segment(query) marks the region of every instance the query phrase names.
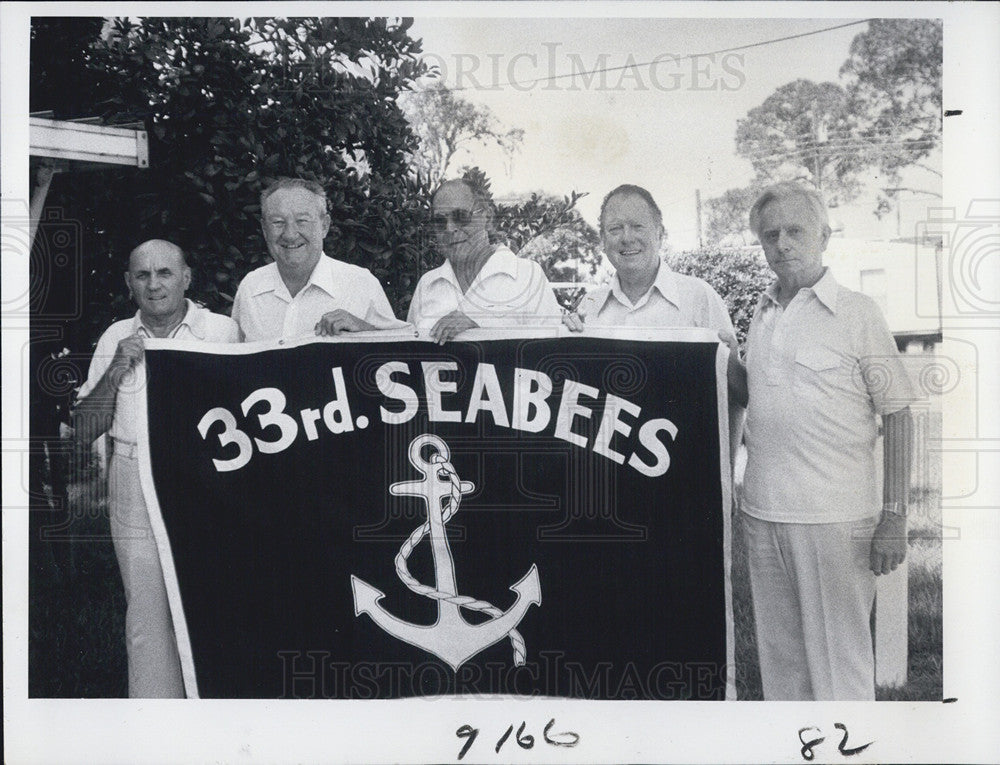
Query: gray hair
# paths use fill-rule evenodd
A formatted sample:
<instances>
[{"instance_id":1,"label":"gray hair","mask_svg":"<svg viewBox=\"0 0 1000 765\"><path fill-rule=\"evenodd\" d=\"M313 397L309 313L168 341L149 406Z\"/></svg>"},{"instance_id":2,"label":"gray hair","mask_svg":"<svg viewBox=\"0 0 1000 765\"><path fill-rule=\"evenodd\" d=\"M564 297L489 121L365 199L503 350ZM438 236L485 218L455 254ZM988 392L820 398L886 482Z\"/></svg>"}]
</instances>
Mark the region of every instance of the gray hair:
<instances>
[{"instance_id":1,"label":"gray hair","mask_svg":"<svg viewBox=\"0 0 1000 765\"><path fill-rule=\"evenodd\" d=\"M796 198L803 199L812 210L815 221L822 229L829 229L829 221L827 207L823 197L814 189L793 181L783 181L766 187L754 203L749 212L749 225L752 232L759 238L760 234L760 220L764 207L772 202Z\"/></svg>"},{"instance_id":2,"label":"gray hair","mask_svg":"<svg viewBox=\"0 0 1000 765\"><path fill-rule=\"evenodd\" d=\"M319 198L322 206L322 212L324 215L328 213L327 204L328 204L325 189L321 184L315 181L301 178L281 177L269 184L261 191L260 196L261 213L263 214L265 203L268 198L276 192L282 189L297 188L301 188L310 192Z\"/></svg>"}]
</instances>

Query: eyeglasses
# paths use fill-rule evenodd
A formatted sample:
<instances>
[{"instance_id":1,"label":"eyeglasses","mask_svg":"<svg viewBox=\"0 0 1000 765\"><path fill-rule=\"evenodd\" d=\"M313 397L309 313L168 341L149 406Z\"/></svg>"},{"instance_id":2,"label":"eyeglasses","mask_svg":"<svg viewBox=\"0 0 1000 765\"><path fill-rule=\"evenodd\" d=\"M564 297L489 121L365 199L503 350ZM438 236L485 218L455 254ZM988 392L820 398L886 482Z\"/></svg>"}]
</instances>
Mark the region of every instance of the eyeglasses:
<instances>
[{"instance_id":1,"label":"eyeglasses","mask_svg":"<svg viewBox=\"0 0 1000 765\"><path fill-rule=\"evenodd\" d=\"M464 227L469 225L472 221L474 216L475 210L469 210L461 208L456 208L451 210L446 214L436 214L432 216L431 221L432 228L437 231L446 231L449 219L455 227Z\"/></svg>"}]
</instances>

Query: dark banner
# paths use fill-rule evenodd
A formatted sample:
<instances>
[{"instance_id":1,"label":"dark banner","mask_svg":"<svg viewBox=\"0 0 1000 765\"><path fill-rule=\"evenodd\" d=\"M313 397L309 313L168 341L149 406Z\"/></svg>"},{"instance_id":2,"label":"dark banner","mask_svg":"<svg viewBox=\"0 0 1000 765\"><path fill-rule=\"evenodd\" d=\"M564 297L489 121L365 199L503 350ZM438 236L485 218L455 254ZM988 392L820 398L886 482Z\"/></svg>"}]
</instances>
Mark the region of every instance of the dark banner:
<instances>
[{"instance_id":1,"label":"dark banner","mask_svg":"<svg viewBox=\"0 0 1000 765\"><path fill-rule=\"evenodd\" d=\"M175 621L188 695L210 698L385 698L450 694L490 694L608 699L724 699L732 663L728 576L729 532L727 426L725 420L725 352L710 332L666 330L646 337L527 337L434 344L410 339L313 341L284 346L210 346L153 340L146 351L147 433L140 447L144 481Z\"/></svg>"}]
</instances>

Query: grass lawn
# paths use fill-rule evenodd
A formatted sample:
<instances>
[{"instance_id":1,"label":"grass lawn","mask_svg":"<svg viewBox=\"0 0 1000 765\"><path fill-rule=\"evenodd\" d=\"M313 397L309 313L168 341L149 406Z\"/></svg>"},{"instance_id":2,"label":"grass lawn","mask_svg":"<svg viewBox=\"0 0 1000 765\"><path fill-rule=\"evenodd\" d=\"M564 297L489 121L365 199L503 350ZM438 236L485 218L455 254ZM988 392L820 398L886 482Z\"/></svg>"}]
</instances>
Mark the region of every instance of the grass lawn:
<instances>
[{"instance_id":1,"label":"grass lawn","mask_svg":"<svg viewBox=\"0 0 1000 765\"><path fill-rule=\"evenodd\" d=\"M105 491L91 470L87 480L70 486L70 510L53 531L61 538L41 543L32 533L30 556L29 599L29 697L127 697L127 678L124 633L125 598L111 540Z\"/></svg>"}]
</instances>

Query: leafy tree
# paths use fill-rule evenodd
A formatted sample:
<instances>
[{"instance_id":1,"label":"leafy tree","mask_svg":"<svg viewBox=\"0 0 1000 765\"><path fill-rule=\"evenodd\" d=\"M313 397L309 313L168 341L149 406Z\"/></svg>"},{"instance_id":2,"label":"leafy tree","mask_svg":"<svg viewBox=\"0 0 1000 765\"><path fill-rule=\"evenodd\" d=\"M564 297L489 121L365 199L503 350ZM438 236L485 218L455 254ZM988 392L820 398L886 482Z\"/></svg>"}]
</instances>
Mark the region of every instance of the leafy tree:
<instances>
[{"instance_id":1,"label":"leafy tree","mask_svg":"<svg viewBox=\"0 0 1000 765\"><path fill-rule=\"evenodd\" d=\"M84 269L81 313L89 346L110 322L134 311L123 292L121 278L127 254L138 242L154 236L174 240L187 251L196 277L190 295L216 310L227 311L240 278L269 259L259 225L259 192L269 179L287 174L319 180L327 190L332 226L324 248L329 255L367 267L381 280L397 314L403 316L416 282L435 260L428 224L430 184L412 168L418 140L399 105L399 97L427 72L418 57L422 45L409 37L407 19L147 18L63 26L36 19L31 72L33 107L55 109L57 117L102 116L107 123L138 122L146 127L150 141L150 168L59 174L47 201L80 224L79 252ZM571 202L500 205L497 218L506 226L505 237L519 248L532 236L581 223ZM42 40L58 40L71 67L61 67ZM79 88L72 101L58 99L62 86Z\"/></svg>"},{"instance_id":2,"label":"leafy tree","mask_svg":"<svg viewBox=\"0 0 1000 765\"><path fill-rule=\"evenodd\" d=\"M707 200L708 217L706 227L706 240L709 245L727 244L732 245L747 245L756 240L749 229L748 212L760 192L760 187L756 186L730 189L720 196Z\"/></svg>"},{"instance_id":3,"label":"leafy tree","mask_svg":"<svg viewBox=\"0 0 1000 765\"><path fill-rule=\"evenodd\" d=\"M595 228L584 220L577 210L573 209L568 211L568 222L542 233L527 241L520 251L520 255L534 260L540 264L551 282L589 281L596 276L602 263L600 238ZM542 217L552 215L574 203L574 197L564 197L561 201L552 196L532 194L530 198L522 202L527 214L541 207L547 208ZM582 195L573 194L577 199Z\"/></svg>"},{"instance_id":4,"label":"leafy tree","mask_svg":"<svg viewBox=\"0 0 1000 765\"><path fill-rule=\"evenodd\" d=\"M676 253L668 257L667 263L677 272L696 276L708 282L724 300L735 327L737 336L741 346L745 345L748 328L760 296L774 278L759 247L741 247L737 248L710 248Z\"/></svg>"},{"instance_id":5,"label":"leafy tree","mask_svg":"<svg viewBox=\"0 0 1000 765\"><path fill-rule=\"evenodd\" d=\"M942 131L942 21L933 19L872 19L866 31L856 36L852 42L848 58L839 73L848 80L847 89L851 110L861 121L860 134L868 144L871 160L894 190L884 192L879 201L880 211L891 208L891 200L900 190L900 170L910 166L919 167L939 179L942 171L924 161L940 147ZM940 191L932 188L906 189L939 197Z\"/></svg>"},{"instance_id":6,"label":"leafy tree","mask_svg":"<svg viewBox=\"0 0 1000 765\"><path fill-rule=\"evenodd\" d=\"M534 193L504 208L504 217L507 222L507 236L512 239L526 239L518 254L538 262L546 276L552 283L594 282L602 265L601 244L597 230L583 219L574 206L583 195L573 191L570 196L561 198ZM586 290L585 286L556 288L557 299L566 309L574 306Z\"/></svg>"},{"instance_id":7,"label":"leafy tree","mask_svg":"<svg viewBox=\"0 0 1000 765\"><path fill-rule=\"evenodd\" d=\"M764 184L779 180L803 180L809 182L824 194L831 206L853 200L863 190L857 176L868 164L858 150L857 121L850 108L850 100L846 91L834 82L818 83L800 79L781 86L759 106L752 109L737 123L736 142L737 153L750 161L757 175L756 183Z\"/></svg>"},{"instance_id":8,"label":"leafy tree","mask_svg":"<svg viewBox=\"0 0 1000 765\"><path fill-rule=\"evenodd\" d=\"M525 132L519 128L503 129L495 115L486 107L473 104L438 82L429 87L404 94L401 100L405 114L418 138L420 147L413 154L414 167L432 188L437 186L453 168L453 162L460 151L476 146L496 145L509 160L520 146Z\"/></svg>"},{"instance_id":9,"label":"leafy tree","mask_svg":"<svg viewBox=\"0 0 1000 765\"><path fill-rule=\"evenodd\" d=\"M30 34L31 79L29 97L29 112L57 111L61 118L68 119L91 117L95 115L96 105L113 93L114 83L103 78L100 72L90 66L93 59L92 44L99 39L104 23L101 17L42 17L32 18Z\"/></svg>"},{"instance_id":10,"label":"leafy tree","mask_svg":"<svg viewBox=\"0 0 1000 765\"><path fill-rule=\"evenodd\" d=\"M408 37L409 20L353 18L294 19L146 18L114 21L111 35L81 43L84 53L78 60L111 93L91 91L92 109L109 123L142 120L150 135L150 169L67 175L53 191L53 204L73 208L73 216L84 223L80 251L87 254L86 311L96 333L129 310L120 288L125 255L137 242L154 235L172 239L187 250L198 278L192 294L213 308L226 310L240 278L268 258L259 225L259 191L270 178L290 174L318 179L327 190L333 224L324 248L330 255L366 266L381 279L396 310L403 309L423 268L427 190L410 174L408 156L417 142L397 103L398 94L426 72L418 58L421 43ZM32 87L58 94L58 87L45 84L70 77L33 46ZM51 106L63 117L58 101Z\"/></svg>"}]
</instances>

